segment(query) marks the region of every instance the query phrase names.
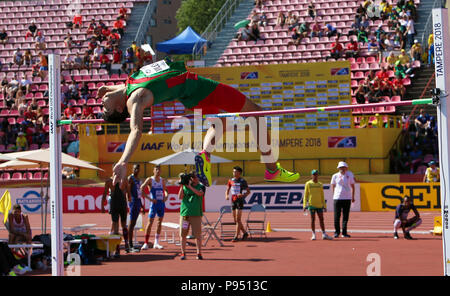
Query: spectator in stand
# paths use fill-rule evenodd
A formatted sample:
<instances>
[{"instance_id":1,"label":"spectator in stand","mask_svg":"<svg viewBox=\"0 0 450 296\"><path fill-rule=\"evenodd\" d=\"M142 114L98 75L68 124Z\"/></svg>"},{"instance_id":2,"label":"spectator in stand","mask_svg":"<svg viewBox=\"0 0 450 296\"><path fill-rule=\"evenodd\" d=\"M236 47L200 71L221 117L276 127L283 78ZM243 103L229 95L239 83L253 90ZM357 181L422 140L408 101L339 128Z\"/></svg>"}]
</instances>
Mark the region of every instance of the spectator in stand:
<instances>
[{"instance_id":1,"label":"spectator in stand","mask_svg":"<svg viewBox=\"0 0 450 296\"><path fill-rule=\"evenodd\" d=\"M35 38L35 49L38 50L45 50L46 48L45 37L43 35L41 31L40 30L37 34L37 36Z\"/></svg>"},{"instance_id":2,"label":"spectator in stand","mask_svg":"<svg viewBox=\"0 0 450 296\"><path fill-rule=\"evenodd\" d=\"M386 34L386 33L383 28L383 26L384 25L380 24L375 32L374 31L377 41L380 41L381 37L382 34Z\"/></svg>"},{"instance_id":3,"label":"spectator in stand","mask_svg":"<svg viewBox=\"0 0 450 296\"><path fill-rule=\"evenodd\" d=\"M103 28L102 31L102 35L104 40L107 40L108 38L111 34L111 30L107 27L105 28Z\"/></svg>"},{"instance_id":4,"label":"spectator in stand","mask_svg":"<svg viewBox=\"0 0 450 296\"><path fill-rule=\"evenodd\" d=\"M96 19L91 19L91 20L87 29L86 34L88 35L93 34L93 33L95 30L97 26L95 20Z\"/></svg>"},{"instance_id":5,"label":"spectator in stand","mask_svg":"<svg viewBox=\"0 0 450 296\"><path fill-rule=\"evenodd\" d=\"M3 76L3 78L1 82L1 90L3 97L7 97L6 96L8 92L9 84L9 82L7 78L6 76L7 75Z\"/></svg>"},{"instance_id":6,"label":"spectator in stand","mask_svg":"<svg viewBox=\"0 0 450 296\"><path fill-rule=\"evenodd\" d=\"M17 81L17 76L15 73L13 77L9 83L8 95L12 98L14 98L19 88L19 84L20 84L18 80Z\"/></svg>"},{"instance_id":7,"label":"spectator in stand","mask_svg":"<svg viewBox=\"0 0 450 296\"><path fill-rule=\"evenodd\" d=\"M82 18L83 18L81 14L80 13L76 13L73 18L73 21L72 22L75 28L81 28L82 26Z\"/></svg>"},{"instance_id":8,"label":"spectator in stand","mask_svg":"<svg viewBox=\"0 0 450 296\"><path fill-rule=\"evenodd\" d=\"M24 117L27 122L31 122L31 123L37 119L37 112L32 109L31 105L29 105L26 112L24 113Z\"/></svg>"},{"instance_id":9,"label":"spectator in stand","mask_svg":"<svg viewBox=\"0 0 450 296\"><path fill-rule=\"evenodd\" d=\"M323 35L323 33L319 24L315 19L314 23L311 28L311 32L310 37L322 37Z\"/></svg>"},{"instance_id":10,"label":"spectator in stand","mask_svg":"<svg viewBox=\"0 0 450 296\"><path fill-rule=\"evenodd\" d=\"M69 84L70 98L76 100L78 99L79 87L75 80L72 80L70 86Z\"/></svg>"},{"instance_id":11,"label":"spectator in stand","mask_svg":"<svg viewBox=\"0 0 450 296\"><path fill-rule=\"evenodd\" d=\"M106 28L107 27L105 23L104 23L102 19L101 20L100 18L98 27L102 30Z\"/></svg>"},{"instance_id":12,"label":"spectator in stand","mask_svg":"<svg viewBox=\"0 0 450 296\"><path fill-rule=\"evenodd\" d=\"M111 34L111 38L114 42L114 45L118 45L121 38L121 35L119 34L117 29L113 29Z\"/></svg>"},{"instance_id":13,"label":"spectator in stand","mask_svg":"<svg viewBox=\"0 0 450 296\"><path fill-rule=\"evenodd\" d=\"M406 44L405 45L405 40L404 36L400 30L397 30L394 37L394 43L395 47L400 49L404 49Z\"/></svg>"},{"instance_id":14,"label":"spectator in stand","mask_svg":"<svg viewBox=\"0 0 450 296\"><path fill-rule=\"evenodd\" d=\"M326 24L325 28L324 29L324 34L326 34L330 39L330 37L338 35L337 29L330 24Z\"/></svg>"},{"instance_id":15,"label":"spectator in stand","mask_svg":"<svg viewBox=\"0 0 450 296\"><path fill-rule=\"evenodd\" d=\"M24 100L25 100L25 96L23 92L20 87L19 87L18 91L16 93L14 103L14 108L18 109L18 107L21 101Z\"/></svg>"},{"instance_id":16,"label":"spectator in stand","mask_svg":"<svg viewBox=\"0 0 450 296\"><path fill-rule=\"evenodd\" d=\"M71 33L67 33L66 37L64 39L64 43L66 48L71 49L73 45L73 40L70 34Z\"/></svg>"},{"instance_id":17,"label":"spectator in stand","mask_svg":"<svg viewBox=\"0 0 450 296\"><path fill-rule=\"evenodd\" d=\"M413 61L421 61L422 59L422 55L423 53L421 44L419 43L417 39L413 41L415 42L414 43L412 47L411 46L410 54Z\"/></svg>"},{"instance_id":18,"label":"spectator in stand","mask_svg":"<svg viewBox=\"0 0 450 296\"><path fill-rule=\"evenodd\" d=\"M64 111L64 115L65 119L76 119L77 117L76 111L73 105L69 102L68 106Z\"/></svg>"},{"instance_id":19,"label":"spectator in stand","mask_svg":"<svg viewBox=\"0 0 450 296\"><path fill-rule=\"evenodd\" d=\"M290 31L297 27L299 24L299 20L297 16L298 15L293 15L293 16L289 18L288 16L288 18L286 22L287 22L288 26L288 31Z\"/></svg>"},{"instance_id":20,"label":"spectator in stand","mask_svg":"<svg viewBox=\"0 0 450 296\"><path fill-rule=\"evenodd\" d=\"M379 53L379 46L378 42L377 42L375 37L372 37L368 44L368 51L370 55L378 55Z\"/></svg>"},{"instance_id":21,"label":"spectator in stand","mask_svg":"<svg viewBox=\"0 0 450 296\"><path fill-rule=\"evenodd\" d=\"M434 65L434 43L433 43L429 46L428 53L428 64L426 64L430 67L432 65Z\"/></svg>"},{"instance_id":22,"label":"spectator in stand","mask_svg":"<svg viewBox=\"0 0 450 296\"><path fill-rule=\"evenodd\" d=\"M393 94L394 95L400 96L403 99L405 95L406 91L402 77L399 75L398 74L392 82L392 86Z\"/></svg>"},{"instance_id":23,"label":"spectator in stand","mask_svg":"<svg viewBox=\"0 0 450 296\"><path fill-rule=\"evenodd\" d=\"M16 141L16 151L24 151L28 150L28 143L23 132L19 132Z\"/></svg>"},{"instance_id":24,"label":"spectator in stand","mask_svg":"<svg viewBox=\"0 0 450 296\"><path fill-rule=\"evenodd\" d=\"M394 41L395 35L391 33L392 34L386 34L386 37L384 42L385 46L385 50L386 54L392 52L394 49L395 51L396 46ZM386 57L385 55L384 57Z\"/></svg>"},{"instance_id":25,"label":"spectator in stand","mask_svg":"<svg viewBox=\"0 0 450 296\"><path fill-rule=\"evenodd\" d=\"M282 13L284 12L280 11L277 17L276 21L276 25L279 26L284 27L284 26L286 22L286 16Z\"/></svg>"},{"instance_id":26,"label":"spectator in stand","mask_svg":"<svg viewBox=\"0 0 450 296\"><path fill-rule=\"evenodd\" d=\"M94 49L93 54L93 59L94 61L98 61L100 60L100 56L102 55L104 51L103 47L99 44L96 45L98 46Z\"/></svg>"},{"instance_id":27,"label":"spectator in stand","mask_svg":"<svg viewBox=\"0 0 450 296\"><path fill-rule=\"evenodd\" d=\"M311 18L315 19L315 18L317 15L316 9L314 4L313 3L309 3L311 4L308 4L308 14Z\"/></svg>"},{"instance_id":28,"label":"spectator in stand","mask_svg":"<svg viewBox=\"0 0 450 296\"><path fill-rule=\"evenodd\" d=\"M70 70L73 68L74 63L72 59L72 55L71 57L70 53L67 53L62 63L63 63L64 68Z\"/></svg>"},{"instance_id":29,"label":"spectator in stand","mask_svg":"<svg viewBox=\"0 0 450 296\"><path fill-rule=\"evenodd\" d=\"M48 61L46 56L41 52L39 52L39 67L40 65L39 72L39 76L43 79L45 78L48 70Z\"/></svg>"},{"instance_id":30,"label":"spectator in stand","mask_svg":"<svg viewBox=\"0 0 450 296\"><path fill-rule=\"evenodd\" d=\"M16 64L19 68L22 64L23 66L24 60L23 55L20 49L16 49L13 53L13 60L14 64Z\"/></svg>"},{"instance_id":31,"label":"spectator in stand","mask_svg":"<svg viewBox=\"0 0 450 296\"><path fill-rule=\"evenodd\" d=\"M131 46L126 49L125 56L125 63L127 67L126 68L127 71L133 68L134 64L135 57L134 52Z\"/></svg>"},{"instance_id":32,"label":"spectator in stand","mask_svg":"<svg viewBox=\"0 0 450 296\"><path fill-rule=\"evenodd\" d=\"M38 29L34 21L32 21L25 36L25 40L26 39L29 37L36 37L37 31Z\"/></svg>"},{"instance_id":33,"label":"spectator in stand","mask_svg":"<svg viewBox=\"0 0 450 296\"><path fill-rule=\"evenodd\" d=\"M83 66L84 68L89 70L91 68L92 64L92 60L90 55L88 51L86 51L84 55L82 60Z\"/></svg>"},{"instance_id":34,"label":"spectator in stand","mask_svg":"<svg viewBox=\"0 0 450 296\"><path fill-rule=\"evenodd\" d=\"M0 43L5 44L8 42L9 38L5 28L3 28L0 34Z\"/></svg>"},{"instance_id":35,"label":"spectator in stand","mask_svg":"<svg viewBox=\"0 0 450 296\"><path fill-rule=\"evenodd\" d=\"M33 62L32 54L31 53L30 49L26 49L24 55L24 62L27 67L31 67Z\"/></svg>"},{"instance_id":36,"label":"spectator in stand","mask_svg":"<svg viewBox=\"0 0 450 296\"><path fill-rule=\"evenodd\" d=\"M416 130L416 138L418 138L420 134L421 135L425 134L425 132L429 127L430 121L430 117L428 114L424 113L424 110L420 108L419 115L415 118L414 123Z\"/></svg>"},{"instance_id":37,"label":"spectator in stand","mask_svg":"<svg viewBox=\"0 0 450 296\"><path fill-rule=\"evenodd\" d=\"M268 22L268 19L265 11L264 10L260 16L259 17L259 21L258 19L259 23L258 21L259 26L267 26Z\"/></svg>"},{"instance_id":38,"label":"spectator in stand","mask_svg":"<svg viewBox=\"0 0 450 296\"><path fill-rule=\"evenodd\" d=\"M24 116L25 111L27 110L28 106L25 99L21 99L18 106L19 115L22 116Z\"/></svg>"},{"instance_id":39,"label":"spectator in stand","mask_svg":"<svg viewBox=\"0 0 450 296\"><path fill-rule=\"evenodd\" d=\"M91 38L88 44L88 50L87 52L89 55L93 53L94 49L97 47L98 43L96 38L95 37L91 37Z\"/></svg>"},{"instance_id":40,"label":"spectator in stand","mask_svg":"<svg viewBox=\"0 0 450 296\"><path fill-rule=\"evenodd\" d=\"M383 0L381 4L380 3L381 14L380 14L383 21L389 18L389 17L392 13L393 9L392 6L387 0Z\"/></svg>"},{"instance_id":41,"label":"spectator in stand","mask_svg":"<svg viewBox=\"0 0 450 296\"><path fill-rule=\"evenodd\" d=\"M327 62L329 58L333 58L336 60L337 60L342 57L343 51L343 47L341 43L340 43L338 39L336 39L336 41L331 44L330 55L331 56L326 57Z\"/></svg>"},{"instance_id":42,"label":"spectator in stand","mask_svg":"<svg viewBox=\"0 0 450 296\"><path fill-rule=\"evenodd\" d=\"M86 101L90 98L90 94L89 87L87 81L83 81L82 85L79 91L80 91L80 95L82 99Z\"/></svg>"},{"instance_id":43,"label":"spectator in stand","mask_svg":"<svg viewBox=\"0 0 450 296\"><path fill-rule=\"evenodd\" d=\"M251 27L251 34L249 35L250 39L256 42L256 41L261 39L259 26L258 25L257 23L253 23Z\"/></svg>"},{"instance_id":44,"label":"spectator in stand","mask_svg":"<svg viewBox=\"0 0 450 296\"><path fill-rule=\"evenodd\" d=\"M357 40L358 42L367 43L369 42L368 37L368 32L363 29L365 28L361 27L358 29L357 36Z\"/></svg>"},{"instance_id":45,"label":"spectator in stand","mask_svg":"<svg viewBox=\"0 0 450 296\"><path fill-rule=\"evenodd\" d=\"M93 113L93 109L85 103L84 102L81 117L81 119L95 119L95 114Z\"/></svg>"},{"instance_id":46,"label":"spectator in stand","mask_svg":"<svg viewBox=\"0 0 450 296\"><path fill-rule=\"evenodd\" d=\"M122 20L122 18L121 20L119 16L113 24L113 28L117 30L117 31L120 35L121 36L125 35L124 34L124 24Z\"/></svg>"},{"instance_id":47,"label":"spectator in stand","mask_svg":"<svg viewBox=\"0 0 450 296\"><path fill-rule=\"evenodd\" d=\"M345 56L348 58L355 58L359 57L360 50L358 41L356 41L356 38L352 38L348 44L347 45L347 49L345 52Z\"/></svg>"},{"instance_id":48,"label":"spectator in stand","mask_svg":"<svg viewBox=\"0 0 450 296\"><path fill-rule=\"evenodd\" d=\"M78 52L75 55L75 57L72 64L74 69L81 69L83 66L83 61L82 56L81 58Z\"/></svg>"},{"instance_id":49,"label":"spectator in stand","mask_svg":"<svg viewBox=\"0 0 450 296\"><path fill-rule=\"evenodd\" d=\"M237 34L237 40L240 41L248 41L249 39L250 31L251 33L248 23L245 27L240 30ZM134 51L133 49L133 53L134 55Z\"/></svg>"},{"instance_id":50,"label":"spectator in stand","mask_svg":"<svg viewBox=\"0 0 450 296\"><path fill-rule=\"evenodd\" d=\"M126 9L122 3L122 7L119 9L118 18L119 18L123 20L126 20L128 17L128 12L127 7Z\"/></svg>"},{"instance_id":51,"label":"spectator in stand","mask_svg":"<svg viewBox=\"0 0 450 296\"><path fill-rule=\"evenodd\" d=\"M31 108L31 110L36 111L38 107L38 105L35 97L33 97L29 105Z\"/></svg>"},{"instance_id":52,"label":"spectator in stand","mask_svg":"<svg viewBox=\"0 0 450 296\"><path fill-rule=\"evenodd\" d=\"M395 66L394 71L395 76L399 75L403 78L410 77L414 77L414 74L411 74L413 69L411 68L409 68L405 65L401 63L400 59L396 62Z\"/></svg>"},{"instance_id":53,"label":"spectator in stand","mask_svg":"<svg viewBox=\"0 0 450 296\"><path fill-rule=\"evenodd\" d=\"M102 53L100 57L101 68L106 69L110 74L111 68L111 61L106 53Z\"/></svg>"},{"instance_id":54,"label":"spectator in stand","mask_svg":"<svg viewBox=\"0 0 450 296\"><path fill-rule=\"evenodd\" d=\"M415 23L412 16L409 16L406 25L406 34L407 44L410 46L412 46L414 42L414 38L416 33L415 30Z\"/></svg>"},{"instance_id":55,"label":"spectator in stand","mask_svg":"<svg viewBox=\"0 0 450 296\"><path fill-rule=\"evenodd\" d=\"M26 93L24 94L26 95L30 93L30 89L32 84L32 81L30 80L28 75L24 74L22 77L22 78L19 83L21 90Z\"/></svg>"},{"instance_id":56,"label":"spectator in stand","mask_svg":"<svg viewBox=\"0 0 450 296\"><path fill-rule=\"evenodd\" d=\"M376 72L376 76L382 81L387 82L389 81L389 74L386 68L381 68L381 69L377 74Z\"/></svg>"},{"instance_id":57,"label":"spectator in stand","mask_svg":"<svg viewBox=\"0 0 450 296\"><path fill-rule=\"evenodd\" d=\"M113 64L121 64L122 62L123 53L122 52L117 45L113 49L112 56L113 54Z\"/></svg>"},{"instance_id":58,"label":"spectator in stand","mask_svg":"<svg viewBox=\"0 0 450 296\"><path fill-rule=\"evenodd\" d=\"M396 61L397 63L398 58L392 50L389 55L386 59L386 63L388 64L388 70L393 70L395 66Z\"/></svg>"}]
</instances>

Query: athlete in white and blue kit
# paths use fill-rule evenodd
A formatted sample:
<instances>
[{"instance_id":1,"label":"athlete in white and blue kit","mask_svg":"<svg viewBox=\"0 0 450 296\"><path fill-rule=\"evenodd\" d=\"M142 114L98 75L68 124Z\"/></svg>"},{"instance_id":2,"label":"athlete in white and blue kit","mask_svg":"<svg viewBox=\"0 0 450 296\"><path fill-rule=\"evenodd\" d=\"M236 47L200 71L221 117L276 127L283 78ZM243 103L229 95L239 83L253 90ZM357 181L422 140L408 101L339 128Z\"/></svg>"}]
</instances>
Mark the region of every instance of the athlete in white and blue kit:
<instances>
[{"instance_id":1,"label":"athlete in white and blue kit","mask_svg":"<svg viewBox=\"0 0 450 296\"><path fill-rule=\"evenodd\" d=\"M149 198L151 202L145 234L145 242L141 249L142 250L148 249L149 245L148 246L152 225L155 217L158 216L158 221L154 245L153 243L153 248L157 249L161 249L164 247L159 244L159 240L161 232L162 222L164 217L165 207L165 202L168 196L168 192L166 188L166 182L160 175L160 166L155 166L152 177L147 178L141 187L142 196ZM149 187L150 197L147 197L145 193L147 186Z\"/></svg>"}]
</instances>

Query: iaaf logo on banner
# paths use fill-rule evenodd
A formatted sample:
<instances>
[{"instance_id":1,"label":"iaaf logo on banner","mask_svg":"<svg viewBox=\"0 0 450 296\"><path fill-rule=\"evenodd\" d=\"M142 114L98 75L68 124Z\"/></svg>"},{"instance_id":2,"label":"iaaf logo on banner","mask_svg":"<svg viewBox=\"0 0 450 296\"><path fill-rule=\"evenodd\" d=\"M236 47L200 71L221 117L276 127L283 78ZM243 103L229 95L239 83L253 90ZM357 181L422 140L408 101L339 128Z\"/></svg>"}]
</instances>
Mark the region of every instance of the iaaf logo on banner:
<instances>
[{"instance_id":1,"label":"iaaf logo on banner","mask_svg":"<svg viewBox=\"0 0 450 296\"><path fill-rule=\"evenodd\" d=\"M276 186L270 185L250 185L249 188L251 193L244 199L244 209L248 210L255 204L264 204L267 210L303 210L304 185L280 185ZM205 199L206 211L219 211L222 206L231 204L231 196L229 200L225 200L225 194L227 186L223 185L224 186L212 186L207 189ZM331 185L327 184L323 184L324 193L328 211L334 211L333 200L333 195ZM355 203L352 204L351 211L360 211L360 191L359 184L355 184ZM224 198L217 198L222 196Z\"/></svg>"}]
</instances>

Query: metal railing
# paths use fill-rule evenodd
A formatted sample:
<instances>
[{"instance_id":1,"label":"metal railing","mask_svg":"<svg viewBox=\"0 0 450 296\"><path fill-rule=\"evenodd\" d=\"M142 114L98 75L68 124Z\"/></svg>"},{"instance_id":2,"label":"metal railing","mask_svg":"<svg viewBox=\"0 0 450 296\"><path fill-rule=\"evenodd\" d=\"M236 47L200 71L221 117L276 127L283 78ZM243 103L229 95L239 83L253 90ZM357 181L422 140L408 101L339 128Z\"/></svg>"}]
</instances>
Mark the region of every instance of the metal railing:
<instances>
[{"instance_id":1,"label":"metal railing","mask_svg":"<svg viewBox=\"0 0 450 296\"><path fill-rule=\"evenodd\" d=\"M148 28L152 14L155 10L156 9L157 1L155 0L149 0L148 4L147 5L143 16L137 32L134 41L136 41L136 44L140 46L145 39L145 37L147 34Z\"/></svg>"},{"instance_id":2,"label":"metal railing","mask_svg":"<svg viewBox=\"0 0 450 296\"><path fill-rule=\"evenodd\" d=\"M207 40L207 44L211 44L217 37L219 33L223 28L227 22L227 21L232 15L235 10L243 0L227 0L207 27L201 35L203 39ZM199 41L194 45L192 54L194 59L196 55L204 56L205 52L203 49L203 42Z\"/></svg>"},{"instance_id":3,"label":"metal railing","mask_svg":"<svg viewBox=\"0 0 450 296\"><path fill-rule=\"evenodd\" d=\"M421 39L421 43L423 47L428 39L428 36L433 32L432 23L432 10L431 10L428 16L427 20L425 24L423 33ZM441 8L443 4L443 1L441 0L434 0L432 9L439 8Z\"/></svg>"}]
</instances>

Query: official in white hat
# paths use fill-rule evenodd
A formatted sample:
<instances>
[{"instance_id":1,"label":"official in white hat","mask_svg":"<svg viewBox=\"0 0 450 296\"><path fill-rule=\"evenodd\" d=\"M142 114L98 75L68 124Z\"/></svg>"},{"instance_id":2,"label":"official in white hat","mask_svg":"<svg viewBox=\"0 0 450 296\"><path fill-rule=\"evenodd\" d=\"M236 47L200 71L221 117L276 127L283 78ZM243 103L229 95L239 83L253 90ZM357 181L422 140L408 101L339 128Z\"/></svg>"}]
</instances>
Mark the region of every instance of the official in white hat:
<instances>
[{"instance_id":1,"label":"official in white hat","mask_svg":"<svg viewBox=\"0 0 450 296\"><path fill-rule=\"evenodd\" d=\"M354 176L352 172L348 170L348 164L343 161L339 161L337 168L340 170L332 176L331 183L332 190L333 194L334 206L334 216L335 232L334 237L337 238L341 233L340 221L341 211L343 215L342 228L342 233L341 237L351 237L347 232L347 226L349 218L351 203L355 202L354 193L355 195L355 181Z\"/></svg>"}]
</instances>

